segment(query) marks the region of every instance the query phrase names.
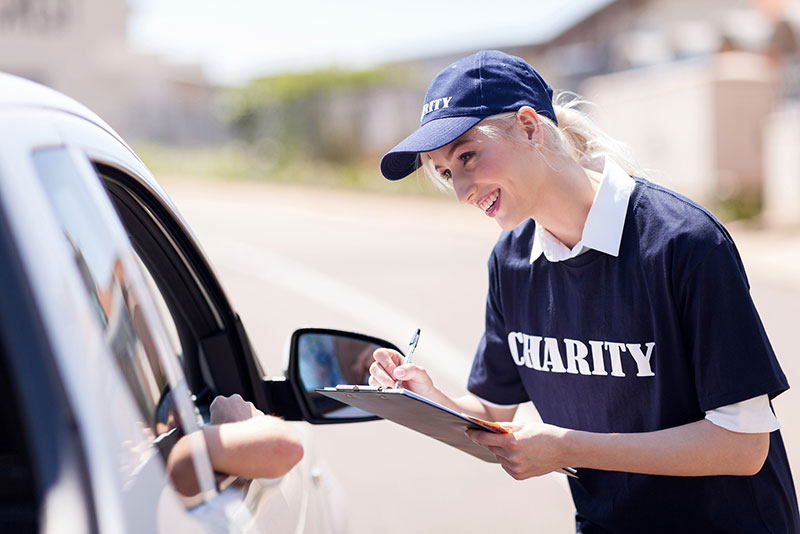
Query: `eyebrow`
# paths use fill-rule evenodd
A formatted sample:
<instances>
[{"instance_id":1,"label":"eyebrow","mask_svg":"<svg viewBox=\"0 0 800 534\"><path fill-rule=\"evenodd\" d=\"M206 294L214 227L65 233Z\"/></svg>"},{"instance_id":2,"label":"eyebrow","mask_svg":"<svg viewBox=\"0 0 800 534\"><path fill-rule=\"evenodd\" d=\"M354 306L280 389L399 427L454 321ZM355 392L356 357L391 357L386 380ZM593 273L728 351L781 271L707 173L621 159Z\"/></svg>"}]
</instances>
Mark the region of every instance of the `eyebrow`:
<instances>
[{"instance_id":1,"label":"eyebrow","mask_svg":"<svg viewBox=\"0 0 800 534\"><path fill-rule=\"evenodd\" d=\"M464 139L460 139L453 142L448 152L448 159L452 158L454 151L460 146L472 140L471 139ZM438 170L441 166L435 165L434 169ZM428 155L429 159L432 159L429 154Z\"/></svg>"}]
</instances>

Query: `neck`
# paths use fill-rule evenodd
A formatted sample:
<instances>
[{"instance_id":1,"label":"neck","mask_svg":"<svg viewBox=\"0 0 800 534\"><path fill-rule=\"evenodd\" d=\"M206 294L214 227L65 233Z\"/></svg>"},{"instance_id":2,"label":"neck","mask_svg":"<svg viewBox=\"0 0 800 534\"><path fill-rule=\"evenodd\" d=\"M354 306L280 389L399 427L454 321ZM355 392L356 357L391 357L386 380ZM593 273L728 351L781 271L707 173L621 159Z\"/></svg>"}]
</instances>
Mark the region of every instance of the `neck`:
<instances>
[{"instance_id":1,"label":"neck","mask_svg":"<svg viewBox=\"0 0 800 534\"><path fill-rule=\"evenodd\" d=\"M572 249L581 240L585 223L593 202L602 174L584 168L569 158L559 172L553 171L546 182L550 185L538 204L542 207L541 213L534 218L565 245Z\"/></svg>"}]
</instances>

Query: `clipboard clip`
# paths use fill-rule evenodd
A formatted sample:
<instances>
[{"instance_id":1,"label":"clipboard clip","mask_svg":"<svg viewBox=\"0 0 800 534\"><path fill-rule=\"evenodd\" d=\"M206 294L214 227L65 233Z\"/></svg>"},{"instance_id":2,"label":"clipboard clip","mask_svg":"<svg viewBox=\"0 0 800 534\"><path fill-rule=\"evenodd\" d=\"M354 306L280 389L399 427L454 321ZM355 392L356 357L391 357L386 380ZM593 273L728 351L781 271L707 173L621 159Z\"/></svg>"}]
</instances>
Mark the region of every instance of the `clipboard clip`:
<instances>
[{"instance_id":1,"label":"clipboard clip","mask_svg":"<svg viewBox=\"0 0 800 534\"><path fill-rule=\"evenodd\" d=\"M327 390L344 391L350 392L369 391L383 391L383 387L379 386L351 385L346 385L340 384L333 388L323 388Z\"/></svg>"}]
</instances>

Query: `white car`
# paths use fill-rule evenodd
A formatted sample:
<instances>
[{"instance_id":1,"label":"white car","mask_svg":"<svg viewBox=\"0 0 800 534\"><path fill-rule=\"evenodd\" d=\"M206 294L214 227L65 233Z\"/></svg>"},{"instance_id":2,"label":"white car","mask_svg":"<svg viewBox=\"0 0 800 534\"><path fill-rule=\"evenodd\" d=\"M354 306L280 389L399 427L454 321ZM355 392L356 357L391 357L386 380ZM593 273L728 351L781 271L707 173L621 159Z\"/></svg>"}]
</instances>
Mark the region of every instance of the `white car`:
<instances>
[{"instance_id":1,"label":"white car","mask_svg":"<svg viewBox=\"0 0 800 534\"><path fill-rule=\"evenodd\" d=\"M373 419L369 414L351 412L314 393L314 388L341 382L362 383L367 372L360 357L379 345L397 348L383 340L337 331L305 329L293 333L286 377L267 379L253 352L244 329L194 237L157 181L123 140L97 116L68 97L24 79L0 73L0 424L0 532L221 532L320 533L346 531L346 514L341 501L318 472L306 423L292 424L305 440L305 458L282 478L246 480L213 472L200 426L208 421L209 405L216 396L238 393L268 414L315 423L347 422ZM180 485L166 473L165 462L179 439L189 439L192 469L190 484Z\"/></svg>"}]
</instances>

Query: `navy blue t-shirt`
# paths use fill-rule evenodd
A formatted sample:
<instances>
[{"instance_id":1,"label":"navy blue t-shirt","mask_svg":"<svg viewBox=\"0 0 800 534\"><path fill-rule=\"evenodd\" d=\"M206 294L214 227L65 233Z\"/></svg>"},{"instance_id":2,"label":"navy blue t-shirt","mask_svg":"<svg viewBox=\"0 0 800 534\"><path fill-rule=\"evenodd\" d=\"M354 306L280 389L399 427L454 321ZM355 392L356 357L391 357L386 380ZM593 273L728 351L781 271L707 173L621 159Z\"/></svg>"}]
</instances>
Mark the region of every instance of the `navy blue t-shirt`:
<instances>
[{"instance_id":1,"label":"navy blue t-shirt","mask_svg":"<svg viewBox=\"0 0 800 534\"><path fill-rule=\"evenodd\" d=\"M649 432L703 420L706 411L766 394L772 398L789 388L749 294L749 285L735 245L722 225L705 209L675 193L638 178L628 206L618 257L593 250L562 262L549 262L543 255L529 263L536 224L531 220L501 235L489 259L490 288L487 302L486 329L476 355L468 384L469 391L492 403L507 405L533 401L544 422L566 428L603 433ZM779 430L770 434L770 449L765 465L756 476L669 477L579 468L579 480L569 479L578 515L586 521L584 532L797 532L800 528L795 490Z\"/></svg>"}]
</instances>

